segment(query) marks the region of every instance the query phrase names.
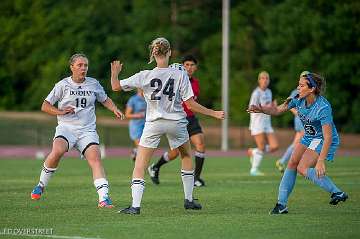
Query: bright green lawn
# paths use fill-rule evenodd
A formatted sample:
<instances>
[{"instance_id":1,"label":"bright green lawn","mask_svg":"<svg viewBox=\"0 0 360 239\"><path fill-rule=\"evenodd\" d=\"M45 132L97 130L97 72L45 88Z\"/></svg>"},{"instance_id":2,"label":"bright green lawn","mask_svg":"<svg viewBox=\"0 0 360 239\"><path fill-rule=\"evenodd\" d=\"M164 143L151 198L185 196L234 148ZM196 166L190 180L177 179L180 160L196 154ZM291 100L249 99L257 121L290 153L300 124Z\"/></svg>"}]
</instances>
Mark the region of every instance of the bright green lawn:
<instances>
[{"instance_id":1,"label":"bright green lawn","mask_svg":"<svg viewBox=\"0 0 360 239\"><path fill-rule=\"evenodd\" d=\"M130 238L208 238L257 238L261 239L268 238L360 238L360 158L337 158L335 163L329 166L328 173L340 187L349 193L350 199L346 202L337 206L328 205L329 195L307 181L300 177L289 202L289 215L269 216L268 212L276 202L278 186L281 176L274 168L274 159L264 159L262 167L267 176L257 178L248 176L249 162L244 158L208 158L203 176L207 184L205 188L196 188L195 195L203 205L203 211L184 211L183 206L183 195L178 160L163 167L161 173L161 184L155 187L147 177L147 184L143 199L141 215L134 216L116 214L118 208L127 206L130 202L130 193L129 182L133 164L130 160L108 159L104 161L111 188L111 193L116 209L97 209L97 197L86 161L75 159L67 159L62 162L60 168L50 183L41 201L30 201L30 191L37 182L42 162L33 160L0 160L0 233L6 228L53 228L54 232L51 238ZM29 238L25 237L0 235L0 239L5 238Z\"/></svg>"}]
</instances>

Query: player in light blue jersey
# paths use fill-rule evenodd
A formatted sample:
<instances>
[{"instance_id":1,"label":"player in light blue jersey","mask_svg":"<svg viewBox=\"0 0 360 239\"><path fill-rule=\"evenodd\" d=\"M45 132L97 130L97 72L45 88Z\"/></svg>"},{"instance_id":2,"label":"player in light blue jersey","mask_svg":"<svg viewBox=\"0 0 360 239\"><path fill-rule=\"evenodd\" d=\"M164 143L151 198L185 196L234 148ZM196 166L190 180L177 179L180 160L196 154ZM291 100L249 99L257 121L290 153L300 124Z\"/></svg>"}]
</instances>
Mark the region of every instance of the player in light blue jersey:
<instances>
[{"instance_id":1,"label":"player in light blue jersey","mask_svg":"<svg viewBox=\"0 0 360 239\"><path fill-rule=\"evenodd\" d=\"M129 119L130 119L129 124L129 133L131 140L133 140L135 146L132 151L131 157L133 161L135 161L137 152L137 148L145 125L145 121L146 103L143 95L143 91L140 89L138 89L137 94L130 97L127 103L125 112L125 116Z\"/></svg>"},{"instance_id":2,"label":"player in light blue jersey","mask_svg":"<svg viewBox=\"0 0 360 239\"><path fill-rule=\"evenodd\" d=\"M290 110L294 115L294 129L296 133L295 134L293 141L288 147L284 154L283 155L280 159L276 161L276 166L278 170L282 173L283 173L290 158L296 144L300 142L301 139L304 134L304 129L300 119L295 108L293 108ZM297 89L296 89L291 92L291 93L289 97L291 98L295 98L295 97L298 93Z\"/></svg>"},{"instance_id":3,"label":"player in light blue jersey","mask_svg":"<svg viewBox=\"0 0 360 239\"><path fill-rule=\"evenodd\" d=\"M248 112L260 112L272 115L278 115L290 109L295 108L304 127L305 132L299 144L297 144L291 157L283 176L279 187L278 200L274 208L270 212L270 214L281 214L288 213L287 202L290 195L295 184L297 172L320 187L331 194L330 204L336 205L341 201L346 201L348 195L337 187L328 176L325 175L326 169L324 160L333 161L334 155L339 145L340 140L335 126L333 121L331 104L321 95L325 85L325 81L321 75L305 71L300 74L299 84L297 88L298 92L297 96L293 98L288 98L282 105L278 106L275 103L270 106L259 106L253 105L249 107Z\"/></svg>"}]
</instances>

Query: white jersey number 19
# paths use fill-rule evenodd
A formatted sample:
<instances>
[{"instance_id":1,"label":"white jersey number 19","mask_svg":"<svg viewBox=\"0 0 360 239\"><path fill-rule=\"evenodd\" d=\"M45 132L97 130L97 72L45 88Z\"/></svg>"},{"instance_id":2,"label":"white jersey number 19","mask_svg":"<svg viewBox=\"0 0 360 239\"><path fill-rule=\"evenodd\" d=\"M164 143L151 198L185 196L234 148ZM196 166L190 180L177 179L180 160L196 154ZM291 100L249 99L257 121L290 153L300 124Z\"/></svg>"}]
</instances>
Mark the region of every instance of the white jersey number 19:
<instances>
[{"instance_id":1,"label":"white jersey number 19","mask_svg":"<svg viewBox=\"0 0 360 239\"><path fill-rule=\"evenodd\" d=\"M76 107L82 106L80 107L84 108L86 107L87 99L85 98L80 98L82 99L76 98L75 102L76 100Z\"/></svg>"}]
</instances>

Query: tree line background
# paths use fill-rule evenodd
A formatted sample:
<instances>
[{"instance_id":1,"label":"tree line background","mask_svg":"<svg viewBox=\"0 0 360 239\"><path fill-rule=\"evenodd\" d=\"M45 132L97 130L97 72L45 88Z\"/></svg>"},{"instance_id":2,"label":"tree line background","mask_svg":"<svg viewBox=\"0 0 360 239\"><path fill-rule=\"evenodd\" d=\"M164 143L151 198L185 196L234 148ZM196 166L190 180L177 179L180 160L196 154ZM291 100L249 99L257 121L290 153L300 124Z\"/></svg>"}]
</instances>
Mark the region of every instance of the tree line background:
<instances>
[{"instance_id":1,"label":"tree line background","mask_svg":"<svg viewBox=\"0 0 360 239\"><path fill-rule=\"evenodd\" d=\"M85 53L89 59L89 76L96 77L119 106L124 106L130 94L118 94L110 92L110 62L115 59L119 59L125 63L121 77L127 77L142 69L151 69L155 65L148 65L148 44L156 37L163 36L171 42L173 50L172 62L178 62L184 54L192 54L199 59L199 69L196 75L200 80L201 86L200 102L209 107L221 108L221 35L222 19L221 12L222 2L218 0L135 0L131 1L103 0L82 1L62 0L1 0L0 8L0 110L22 111L39 110L41 104L56 82L69 75L68 59L73 54L79 52ZM309 70L323 74L327 81L327 90L325 95L333 105L335 123L342 132L360 132L360 98L358 94L360 87L360 2L344 0L245 0L231 1L230 60L230 105L229 118L232 125L248 125L249 115L244 111L247 107L251 92L257 86L257 75L259 71L266 70L270 73L273 96L279 102L286 98L297 85L299 75L302 70ZM290 113L272 120L276 125L287 127L292 125L292 117Z\"/></svg>"}]
</instances>

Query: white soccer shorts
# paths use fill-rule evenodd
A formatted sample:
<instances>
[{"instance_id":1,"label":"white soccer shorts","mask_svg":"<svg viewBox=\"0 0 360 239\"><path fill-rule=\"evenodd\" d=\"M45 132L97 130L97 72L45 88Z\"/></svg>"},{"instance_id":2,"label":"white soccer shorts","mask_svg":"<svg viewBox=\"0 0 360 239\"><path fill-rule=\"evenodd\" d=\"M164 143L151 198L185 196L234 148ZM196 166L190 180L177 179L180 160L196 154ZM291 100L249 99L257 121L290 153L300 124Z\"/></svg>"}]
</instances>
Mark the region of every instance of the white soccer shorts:
<instances>
[{"instance_id":1,"label":"white soccer shorts","mask_svg":"<svg viewBox=\"0 0 360 239\"><path fill-rule=\"evenodd\" d=\"M68 142L68 151L69 149L76 148L82 155L89 144L99 144L99 137L96 131L80 131L72 129L69 127L62 125L58 125L56 128L54 139L59 137L62 138L64 137Z\"/></svg>"},{"instance_id":2,"label":"white soccer shorts","mask_svg":"<svg viewBox=\"0 0 360 239\"><path fill-rule=\"evenodd\" d=\"M252 123L251 124L249 128L252 136L257 135L263 133L267 133L265 134L271 133L275 132L274 131L271 125L271 121L267 121L268 120L264 121L260 121Z\"/></svg>"},{"instance_id":3,"label":"white soccer shorts","mask_svg":"<svg viewBox=\"0 0 360 239\"><path fill-rule=\"evenodd\" d=\"M187 128L188 121L187 122L186 118L179 120L171 120L161 119L145 123L145 126L139 144L144 147L151 148L157 148L160 142L161 136L165 134L168 140L170 148L173 149L177 148L187 142L189 139Z\"/></svg>"}]
</instances>

